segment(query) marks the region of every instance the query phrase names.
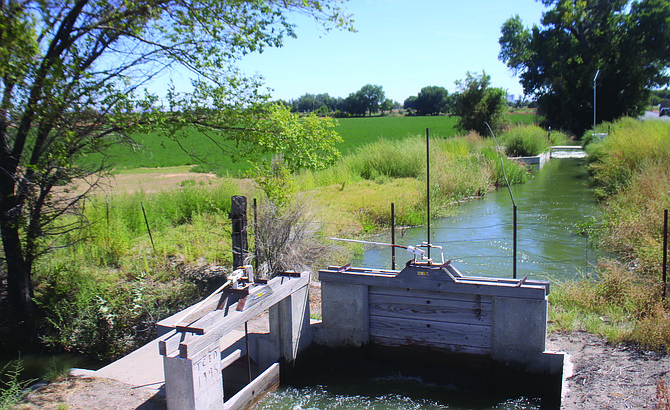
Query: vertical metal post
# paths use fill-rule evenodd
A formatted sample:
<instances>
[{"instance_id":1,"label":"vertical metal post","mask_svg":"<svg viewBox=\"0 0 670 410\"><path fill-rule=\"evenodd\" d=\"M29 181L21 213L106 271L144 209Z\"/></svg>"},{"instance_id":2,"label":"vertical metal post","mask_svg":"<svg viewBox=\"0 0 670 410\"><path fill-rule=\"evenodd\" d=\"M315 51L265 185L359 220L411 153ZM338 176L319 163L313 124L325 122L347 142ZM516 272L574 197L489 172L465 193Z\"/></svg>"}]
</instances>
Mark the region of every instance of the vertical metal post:
<instances>
[{"instance_id":1,"label":"vertical metal post","mask_svg":"<svg viewBox=\"0 0 670 410\"><path fill-rule=\"evenodd\" d=\"M245 331L245 340L246 350L247 362L248 382L250 383L252 382L251 363L251 361L249 347L248 326L248 322L245 321L244 327Z\"/></svg>"},{"instance_id":2,"label":"vertical metal post","mask_svg":"<svg viewBox=\"0 0 670 410\"><path fill-rule=\"evenodd\" d=\"M513 204L513 279L517 279L517 206Z\"/></svg>"},{"instance_id":3,"label":"vertical metal post","mask_svg":"<svg viewBox=\"0 0 670 410\"><path fill-rule=\"evenodd\" d=\"M141 207L143 214L146 226L150 239L152 246L152 248L154 252L156 251L155 247L154 242L150 228L146 214L145 209L142 202L141 203Z\"/></svg>"},{"instance_id":4,"label":"vertical metal post","mask_svg":"<svg viewBox=\"0 0 670 410\"><path fill-rule=\"evenodd\" d=\"M667 271L668 263L667 259L668 247L668 209L665 209L664 212L663 239L663 261L662 271L663 291L662 296L665 300L667 288Z\"/></svg>"},{"instance_id":5,"label":"vertical metal post","mask_svg":"<svg viewBox=\"0 0 670 410\"><path fill-rule=\"evenodd\" d=\"M391 203L391 245L395 245L395 214L394 203ZM396 262L395 247L396 246L391 246L391 269L395 271Z\"/></svg>"},{"instance_id":6,"label":"vertical metal post","mask_svg":"<svg viewBox=\"0 0 670 410\"><path fill-rule=\"evenodd\" d=\"M428 127L426 128L426 184L427 210L427 243L430 244L431 243L430 216L430 156L429 131ZM430 259L431 248L428 245L427 252L427 257Z\"/></svg>"},{"instance_id":7,"label":"vertical metal post","mask_svg":"<svg viewBox=\"0 0 670 410\"><path fill-rule=\"evenodd\" d=\"M259 258L258 251L258 229L257 206L257 200L255 197L253 200L254 226L253 225L254 232L254 272L258 272L258 256Z\"/></svg>"},{"instance_id":8,"label":"vertical metal post","mask_svg":"<svg viewBox=\"0 0 670 410\"><path fill-rule=\"evenodd\" d=\"M595 137L596 129L596 81L600 70L597 70L593 80L594 96L594 106L593 125L593 137Z\"/></svg>"}]
</instances>

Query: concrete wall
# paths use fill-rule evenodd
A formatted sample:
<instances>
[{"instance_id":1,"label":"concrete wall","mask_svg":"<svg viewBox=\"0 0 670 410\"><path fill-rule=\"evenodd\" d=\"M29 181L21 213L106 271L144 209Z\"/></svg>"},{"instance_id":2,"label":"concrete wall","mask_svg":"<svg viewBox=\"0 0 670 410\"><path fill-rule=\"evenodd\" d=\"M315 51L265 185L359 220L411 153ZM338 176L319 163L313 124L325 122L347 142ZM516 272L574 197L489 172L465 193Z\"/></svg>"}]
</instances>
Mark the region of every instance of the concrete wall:
<instances>
[{"instance_id":1,"label":"concrete wall","mask_svg":"<svg viewBox=\"0 0 670 410\"><path fill-rule=\"evenodd\" d=\"M549 282L529 280L522 282L514 279L466 277L451 266L416 264L399 271L372 271L356 267L340 273L335 267L320 271L322 294L323 323L315 336L315 343L329 347L358 346L365 345L389 347L455 354L488 357L491 361L534 372L549 373L560 371L562 367L562 355L556 356L545 351Z\"/></svg>"}]
</instances>

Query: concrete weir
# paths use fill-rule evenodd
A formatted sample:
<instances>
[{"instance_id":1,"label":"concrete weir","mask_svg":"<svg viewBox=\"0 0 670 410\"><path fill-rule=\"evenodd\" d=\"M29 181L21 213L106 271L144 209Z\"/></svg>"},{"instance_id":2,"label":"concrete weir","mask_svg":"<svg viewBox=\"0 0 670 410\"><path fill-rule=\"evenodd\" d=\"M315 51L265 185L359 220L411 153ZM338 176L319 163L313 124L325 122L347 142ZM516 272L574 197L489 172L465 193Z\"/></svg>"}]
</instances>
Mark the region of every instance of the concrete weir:
<instances>
[{"instance_id":1,"label":"concrete weir","mask_svg":"<svg viewBox=\"0 0 670 410\"><path fill-rule=\"evenodd\" d=\"M123 359L97 372L96 376L113 378L138 386L164 387L168 409L248 409L266 393L279 385L280 374L288 376L302 368L300 364L308 363L318 369L322 360L344 357L356 362L372 353L384 355L386 364L409 360L414 363L429 363L440 376L450 367L457 366L459 378L465 371L484 369L496 385L500 379L511 379L499 369L511 369L518 374L530 375L529 380L545 377L559 394L564 354L545 351L548 282L538 281L464 276L449 263L435 264L429 260L413 259L400 271L331 266L319 272L322 303L322 321L309 321L309 296L310 272L289 272L268 281L254 280L251 266L236 270L227 283L203 301L159 323L159 339ZM148 379L140 378L142 373L151 373ZM473 380L481 380L481 374L475 373Z\"/></svg>"},{"instance_id":2,"label":"concrete weir","mask_svg":"<svg viewBox=\"0 0 670 410\"><path fill-rule=\"evenodd\" d=\"M547 312L547 298L549 291L549 282L539 281L464 276L449 263L439 264L409 261L402 271L378 270L333 267L319 272L322 289L323 326L315 333L315 343L331 347L368 345L429 353L435 357L499 363L533 373L552 375L562 372L563 355L545 351Z\"/></svg>"}]
</instances>

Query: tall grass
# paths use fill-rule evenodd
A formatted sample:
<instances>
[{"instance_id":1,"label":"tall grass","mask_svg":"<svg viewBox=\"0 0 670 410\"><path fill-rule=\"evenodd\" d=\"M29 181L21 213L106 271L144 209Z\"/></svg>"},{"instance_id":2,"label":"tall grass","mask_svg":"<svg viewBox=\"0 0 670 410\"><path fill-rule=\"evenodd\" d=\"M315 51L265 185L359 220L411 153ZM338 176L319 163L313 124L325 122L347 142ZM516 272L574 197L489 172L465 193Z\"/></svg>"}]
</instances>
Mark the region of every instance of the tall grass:
<instances>
[{"instance_id":1,"label":"tall grass","mask_svg":"<svg viewBox=\"0 0 670 410\"><path fill-rule=\"evenodd\" d=\"M601 246L616 255L623 263L603 262L597 279L562 285L550 298L554 306L554 323L560 328L570 330L577 326L605 336L613 342L632 342L649 349L670 351L670 325L667 318L670 313L670 301L661 299L663 284L661 280L663 210L670 207L670 124L658 121L642 121L626 118L608 126L610 133L604 140L590 143L587 147L590 157L590 168L602 198L608 198L603 205L602 220L592 229Z\"/></svg>"},{"instance_id":2,"label":"tall grass","mask_svg":"<svg viewBox=\"0 0 670 410\"><path fill-rule=\"evenodd\" d=\"M590 168L594 179L599 189L598 193L601 198L609 197L626 186L632 179L635 173L642 172L649 163L670 163L670 124L662 121L641 121L631 118L625 118L608 125L609 135L604 139L587 144L585 148L589 156Z\"/></svg>"},{"instance_id":3,"label":"tall grass","mask_svg":"<svg viewBox=\"0 0 670 410\"><path fill-rule=\"evenodd\" d=\"M566 282L554 287L549 297L551 307L549 317L551 330L566 331L582 330L603 336L611 343L620 343L633 342L646 349L670 351L670 326L667 322L666 316L669 306L668 301L661 300L661 284L652 278L633 275L625 265L610 261L603 261L599 267L597 276L583 278L579 281Z\"/></svg>"},{"instance_id":4,"label":"tall grass","mask_svg":"<svg viewBox=\"0 0 670 410\"><path fill-rule=\"evenodd\" d=\"M237 185L223 183L213 187L195 186L153 194L140 193L93 198L85 204L84 214L89 222L83 229L71 232L62 242L70 245L41 260L36 269L36 300L43 313L43 342L54 350L78 352L101 359L110 359L122 355L155 337L156 322L196 301L200 295L220 274L209 269L209 264L231 265L230 222L228 218L231 196L237 193ZM149 236L149 229L153 235L154 247Z\"/></svg>"},{"instance_id":5,"label":"tall grass","mask_svg":"<svg viewBox=\"0 0 670 410\"><path fill-rule=\"evenodd\" d=\"M354 153L347 156L330 170L314 172L302 172L297 178L297 184L303 191L310 190L316 202L329 209L328 215L339 220L344 219L340 215L346 214L354 217L355 224L364 231L373 231L389 223L391 202L395 205L397 223L403 225L416 225L425 223L425 203L426 157L425 136L416 136L400 140L380 140L361 147ZM490 186L504 186L501 162L493 141L474 134L463 136L431 139L431 205L434 215L445 215L450 212L449 205L464 198L485 195ZM512 183L523 182L528 174L525 168L504 158L503 163Z\"/></svg>"}]
</instances>

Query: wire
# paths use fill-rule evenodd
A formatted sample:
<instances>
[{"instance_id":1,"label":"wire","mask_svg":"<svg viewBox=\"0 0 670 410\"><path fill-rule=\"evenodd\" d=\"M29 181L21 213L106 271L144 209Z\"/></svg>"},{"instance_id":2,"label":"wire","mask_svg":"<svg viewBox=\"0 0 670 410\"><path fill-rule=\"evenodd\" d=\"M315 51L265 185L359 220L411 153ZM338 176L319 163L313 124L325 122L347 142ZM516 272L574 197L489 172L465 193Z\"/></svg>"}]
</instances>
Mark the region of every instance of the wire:
<instances>
[{"instance_id":1,"label":"wire","mask_svg":"<svg viewBox=\"0 0 670 410\"><path fill-rule=\"evenodd\" d=\"M490 126L487 121L485 122L493 137L496 144L501 162L501 166L503 174L513 205L516 207L516 205L511 189L505 170L503 159L501 152L502 151L500 146L498 143L497 139Z\"/></svg>"}]
</instances>

